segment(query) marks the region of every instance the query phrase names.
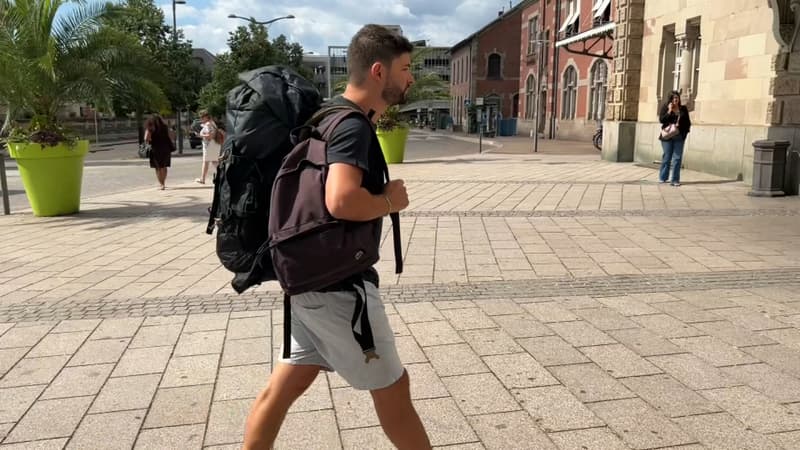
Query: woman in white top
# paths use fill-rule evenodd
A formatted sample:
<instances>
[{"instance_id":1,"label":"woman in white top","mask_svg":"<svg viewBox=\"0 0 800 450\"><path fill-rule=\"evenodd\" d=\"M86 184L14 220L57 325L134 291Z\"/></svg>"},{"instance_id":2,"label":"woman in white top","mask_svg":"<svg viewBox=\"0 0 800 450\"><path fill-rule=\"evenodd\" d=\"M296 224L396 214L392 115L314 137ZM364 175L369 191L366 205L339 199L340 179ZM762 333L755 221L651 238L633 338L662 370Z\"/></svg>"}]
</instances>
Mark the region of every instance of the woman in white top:
<instances>
[{"instance_id":1,"label":"woman in white top","mask_svg":"<svg viewBox=\"0 0 800 450\"><path fill-rule=\"evenodd\" d=\"M221 146L214 140L217 133L217 126L207 111L200 111L200 118L203 125L200 135L202 139L203 151L203 157L201 177L195 180L197 183L204 184L210 165L213 165L215 171L218 164Z\"/></svg>"}]
</instances>

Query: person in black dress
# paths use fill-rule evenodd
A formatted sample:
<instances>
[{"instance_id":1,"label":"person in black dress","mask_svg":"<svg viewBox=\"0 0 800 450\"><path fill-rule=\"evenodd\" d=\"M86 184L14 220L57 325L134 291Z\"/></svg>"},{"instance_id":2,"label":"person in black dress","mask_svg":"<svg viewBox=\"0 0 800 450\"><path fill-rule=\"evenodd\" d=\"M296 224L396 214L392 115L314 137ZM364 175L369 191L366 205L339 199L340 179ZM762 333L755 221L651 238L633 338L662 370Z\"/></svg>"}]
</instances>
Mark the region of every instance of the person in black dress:
<instances>
[{"instance_id":1,"label":"person in black dress","mask_svg":"<svg viewBox=\"0 0 800 450\"><path fill-rule=\"evenodd\" d=\"M158 182L161 190L165 190L165 182L171 162L171 153L174 148L174 140L172 131L167 126L159 115L153 115L147 120L145 128L146 128L144 141L151 146L151 150L149 158L150 167L155 169Z\"/></svg>"}]
</instances>

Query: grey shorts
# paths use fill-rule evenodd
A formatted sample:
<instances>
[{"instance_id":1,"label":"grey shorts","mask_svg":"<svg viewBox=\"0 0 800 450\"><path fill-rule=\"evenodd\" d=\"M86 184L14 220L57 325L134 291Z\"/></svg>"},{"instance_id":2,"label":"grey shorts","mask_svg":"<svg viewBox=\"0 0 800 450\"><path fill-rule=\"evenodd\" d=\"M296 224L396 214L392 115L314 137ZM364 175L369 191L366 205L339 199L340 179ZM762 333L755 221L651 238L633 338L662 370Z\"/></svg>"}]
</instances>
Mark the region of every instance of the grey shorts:
<instances>
[{"instance_id":1,"label":"grey shorts","mask_svg":"<svg viewBox=\"0 0 800 450\"><path fill-rule=\"evenodd\" d=\"M366 290L365 296L375 347L375 352L379 357L368 362L353 334L351 322L356 305L356 292L310 292L291 297L291 350L289 359L281 359L280 362L296 365L317 365L336 372L344 378L353 388L361 390L373 390L388 387L400 379L404 370L398 355L393 332L389 324L387 316L377 288L369 282L364 282Z\"/></svg>"}]
</instances>

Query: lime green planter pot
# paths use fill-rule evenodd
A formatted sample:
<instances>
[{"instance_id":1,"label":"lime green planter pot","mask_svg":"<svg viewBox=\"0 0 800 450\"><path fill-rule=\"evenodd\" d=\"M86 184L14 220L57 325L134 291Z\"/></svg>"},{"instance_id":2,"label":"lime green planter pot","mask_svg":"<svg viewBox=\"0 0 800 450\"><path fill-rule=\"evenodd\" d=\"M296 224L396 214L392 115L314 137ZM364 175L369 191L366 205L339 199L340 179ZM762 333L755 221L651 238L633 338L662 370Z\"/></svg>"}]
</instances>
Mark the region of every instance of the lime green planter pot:
<instances>
[{"instance_id":1,"label":"lime green planter pot","mask_svg":"<svg viewBox=\"0 0 800 450\"><path fill-rule=\"evenodd\" d=\"M45 217L72 214L79 211L84 158L89 149L89 142L83 139L72 146L61 144L53 147L30 143L12 143L8 144L10 156L16 160L27 196L35 216Z\"/></svg>"},{"instance_id":2,"label":"lime green planter pot","mask_svg":"<svg viewBox=\"0 0 800 450\"><path fill-rule=\"evenodd\" d=\"M403 162L404 158L405 147L409 131L409 128L405 127L398 127L390 131L377 130L377 134L385 160L388 164L401 163Z\"/></svg>"}]
</instances>

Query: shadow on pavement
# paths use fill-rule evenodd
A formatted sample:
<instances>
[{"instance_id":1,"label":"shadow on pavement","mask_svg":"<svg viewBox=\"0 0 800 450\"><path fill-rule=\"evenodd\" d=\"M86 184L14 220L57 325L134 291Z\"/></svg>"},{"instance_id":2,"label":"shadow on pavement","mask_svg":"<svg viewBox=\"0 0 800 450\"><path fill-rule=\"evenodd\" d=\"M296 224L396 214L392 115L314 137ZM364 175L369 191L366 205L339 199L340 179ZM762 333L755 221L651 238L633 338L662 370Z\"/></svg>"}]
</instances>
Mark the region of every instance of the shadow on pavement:
<instances>
[{"instance_id":1,"label":"shadow on pavement","mask_svg":"<svg viewBox=\"0 0 800 450\"><path fill-rule=\"evenodd\" d=\"M403 165L414 164L431 164L435 163L448 164L470 164L482 162L502 161L502 158L456 158L452 159L426 159L410 160L406 160L402 163Z\"/></svg>"},{"instance_id":2,"label":"shadow on pavement","mask_svg":"<svg viewBox=\"0 0 800 450\"><path fill-rule=\"evenodd\" d=\"M101 201L83 200L82 209L78 214L48 218L40 218L17 224L19 226L34 226L38 227L91 225L86 230L111 228L159 219L187 218L199 224L198 233L204 232L203 224L208 220L208 209L211 205L194 198L186 198L179 202L166 204L158 201ZM31 213L22 213L28 215Z\"/></svg>"}]
</instances>

